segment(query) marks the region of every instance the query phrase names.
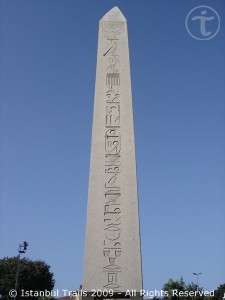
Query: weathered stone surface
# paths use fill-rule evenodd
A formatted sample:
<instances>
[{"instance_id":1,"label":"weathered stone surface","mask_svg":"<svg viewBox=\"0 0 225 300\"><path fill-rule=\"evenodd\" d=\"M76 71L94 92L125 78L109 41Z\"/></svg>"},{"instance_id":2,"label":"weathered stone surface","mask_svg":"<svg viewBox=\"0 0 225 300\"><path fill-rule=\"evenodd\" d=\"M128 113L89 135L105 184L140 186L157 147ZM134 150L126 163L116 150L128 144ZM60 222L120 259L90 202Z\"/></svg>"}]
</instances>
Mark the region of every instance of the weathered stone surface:
<instances>
[{"instance_id":1,"label":"weathered stone surface","mask_svg":"<svg viewBox=\"0 0 225 300\"><path fill-rule=\"evenodd\" d=\"M86 236L84 263L83 290L89 292L93 290L107 290L112 289L116 293L134 289L138 291L142 288L142 280L139 221L135 152L131 87L128 40L126 19L118 8L114 7L100 20L99 29L97 64L94 109L92 138L88 202Z\"/></svg>"}]
</instances>

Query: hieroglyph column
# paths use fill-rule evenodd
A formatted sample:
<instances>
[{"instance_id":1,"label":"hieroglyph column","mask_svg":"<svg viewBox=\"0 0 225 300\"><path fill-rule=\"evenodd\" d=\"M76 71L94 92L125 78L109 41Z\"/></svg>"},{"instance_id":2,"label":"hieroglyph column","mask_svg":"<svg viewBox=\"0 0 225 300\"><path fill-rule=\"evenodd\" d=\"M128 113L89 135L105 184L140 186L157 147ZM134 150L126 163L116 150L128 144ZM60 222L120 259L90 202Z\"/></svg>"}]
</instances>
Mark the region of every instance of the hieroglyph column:
<instances>
[{"instance_id":1,"label":"hieroglyph column","mask_svg":"<svg viewBox=\"0 0 225 300\"><path fill-rule=\"evenodd\" d=\"M139 292L142 288L142 278L138 204L135 151L131 86L127 25L126 19L118 8L114 7L100 20L99 31L94 108L91 153L86 233L84 261L83 290L90 293L94 290L108 291L112 290L119 295L125 293L129 290L135 290Z\"/></svg>"}]
</instances>

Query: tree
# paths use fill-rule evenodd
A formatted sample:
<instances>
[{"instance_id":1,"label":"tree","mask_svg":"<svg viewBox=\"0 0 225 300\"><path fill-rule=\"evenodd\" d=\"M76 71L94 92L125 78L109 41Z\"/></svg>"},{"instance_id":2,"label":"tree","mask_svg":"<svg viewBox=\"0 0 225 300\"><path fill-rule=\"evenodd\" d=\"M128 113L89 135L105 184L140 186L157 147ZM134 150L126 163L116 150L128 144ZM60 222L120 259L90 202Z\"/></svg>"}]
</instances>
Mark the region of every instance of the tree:
<instances>
[{"instance_id":1,"label":"tree","mask_svg":"<svg viewBox=\"0 0 225 300\"><path fill-rule=\"evenodd\" d=\"M173 290L177 290L178 292L186 290L185 289L185 284L183 279L181 276L180 280L174 281L171 277L165 285L164 283L163 290L168 293L167 294L165 298L169 300L173 300L178 298L177 297L176 294L175 296Z\"/></svg>"},{"instance_id":2,"label":"tree","mask_svg":"<svg viewBox=\"0 0 225 300\"><path fill-rule=\"evenodd\" d=\"M222 299L224 300L225 298L225 284L221 284L215 291L214 295L213 300L222 300Z\"/></svg>"},{"instance_id":3,"label":"tree","mask_svg":"<svg viewBox=\"0 0 225 300\"><path fill-rule=\"evenodd\" d=\"M173 279L169 279L167 283L165 285L164 283L163 289L165 293L165 295L164 299L169 300L175 300L179 299L186 300L197 300L206 299L207 297L197 293L203 291L203 288L199 288L197 285L192 282L191 284L186 284L183 279L182 276L179 280L175 281ZM193 292L196 292L196 294L197 295L191 296Z\"/></svg>"},{"instance_id":4,"label":"tree","mask_svg":"<svg viewBox=\"0 0 225 300\"><path fill-rule=\"evenodd\" d=\"M53 277L54 276L52 272L50 272L50 266L43 261L39 260L35 261L25 258L20 259L20 263L18 281L18 286L17 290L18 294L17 299L21 299L21 290L28 291L32 290L35 291L52 291L55 281ZM9 292L11 289L15 289L16 275L17 268L18 262L18 257L14 257L10 258L6 257L0 260L0 294L3 298L10 299ZM33 299L36 297L29 297ZM26 297L27 300L30 298Z\"/></svg>"}]
</instances>

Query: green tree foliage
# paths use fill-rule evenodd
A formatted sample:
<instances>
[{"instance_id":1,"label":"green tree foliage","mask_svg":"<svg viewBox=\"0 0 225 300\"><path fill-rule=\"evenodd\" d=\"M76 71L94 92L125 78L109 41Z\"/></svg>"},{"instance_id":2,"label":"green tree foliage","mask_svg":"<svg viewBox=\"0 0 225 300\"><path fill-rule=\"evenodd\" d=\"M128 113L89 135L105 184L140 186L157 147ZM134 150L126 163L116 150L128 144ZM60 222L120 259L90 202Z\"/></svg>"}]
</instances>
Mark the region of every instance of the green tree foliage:
<instances>
[{"instance_id":1,"label":"green tree foliage","mask_svg":"<svg viewBox=\"0 0 225 300\"><path fill-rule=\"evenodd\" d=\"M224 300L225 298L225 284L221 284L215 291L214 295L213 300L222 300L222 299Z\"/></svg>"},{"instance_id":2,"label":"green tree foliage","mask_svg":"<svg viewBox=\"0 0 225 300\"><path fill-rule=\"evenodd\" d=\"M204 300L206 300L207 297L203 295L198 294L198 292L195 296L191 297L189 292L195 292L199 291L199 292L203 291L203 288L199 288L197 285L192 282L193 283L187 284L185 283L182 277L179 280L175 281L173 279L169 279L168 281L163 287L164 292L167 292L167 295L163 298L166 300L176 300L180 299L185 300L200 300L204 298Z\"/></svg>"},{"instance_id":3,"label":"green tree foliage","mask_svg":"<svg viewBox=\"0 0 225 300\"><path fill-rule=\"evenodd\" d=\"M168 294L165 298L169 300L173 300L177 299L177 297L173 295L173 290L184 291L185 289L185 284L183 279L182 276L179 280L175 281L174 280L170 278L166 284L164 284L163 289L164 291L168 292Z\"/></svg>"},{"instance_id":4,"label":"green tree foliage","mask_svg":"<svg viewBox=\"0 0 225 300\"><path fill-rule=\"evenodd\" d=\"M50 272L50 266L43 261L37 260L39 261L33 261L24 257L23 259L20 259L19 266L18 282L18 286L17 291L18 291L18 295L17 299L21 299L20 294L21 289L27 291L31 290L36 291L46 291L44 290L50 291L53 289L55 281L53 277L54 276L52 272ZM18 257L14 257L10 258L6 257L0 260L0 293L3 298L7 299L11 299L9 296L9 291L15 288L16 277L16 273L18 264ZM30 298L26 298L27 300ZM34 297L31 298L34 299Z\"/></svg>"}]
</instances>

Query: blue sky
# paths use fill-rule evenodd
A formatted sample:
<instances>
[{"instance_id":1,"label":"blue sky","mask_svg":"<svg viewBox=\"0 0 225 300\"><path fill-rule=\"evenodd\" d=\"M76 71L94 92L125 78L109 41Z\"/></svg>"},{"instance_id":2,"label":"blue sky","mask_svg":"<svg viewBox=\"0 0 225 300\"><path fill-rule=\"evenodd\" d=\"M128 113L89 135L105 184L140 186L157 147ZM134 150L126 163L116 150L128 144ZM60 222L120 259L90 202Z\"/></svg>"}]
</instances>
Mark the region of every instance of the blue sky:
<instances>
[{"instance_id":1,"label":"blue sky","mask_svg":"<svg viewBox=\"0 0 225 300\"><path fill-rule=\"evenodd\" d=\"M224 119L225 107L224 99L225 91L225 0L218 1L144 0L115 1L109 0L47 0L3 0L0 4L1 8L0 51L0 140L1 144L0 161L0 257L17 255L17 245L27 239L29 245L26 256L32 259L43 259L50 265L56 280L55 289L77 289L82 282L83 258L85 231L94 88L97 47L98 21L109 10L117 4L128 21L136 144L142 250L144 290L160 290L169 278L178 279L182 276L186 282L196 281L192 272L202 272L198 282L208 291L225 282L225 219L224 215L225 177L225 123ZM185 26L185 20L190 10L201 5L209 6L217 12L221 21L219 33L210 40L198 40L190 36ZM191 30L199 35L200 21L189 21ZM214 19L210 26L206 29L214 32L217 25Z\"/></svg>"}]
</instances>

